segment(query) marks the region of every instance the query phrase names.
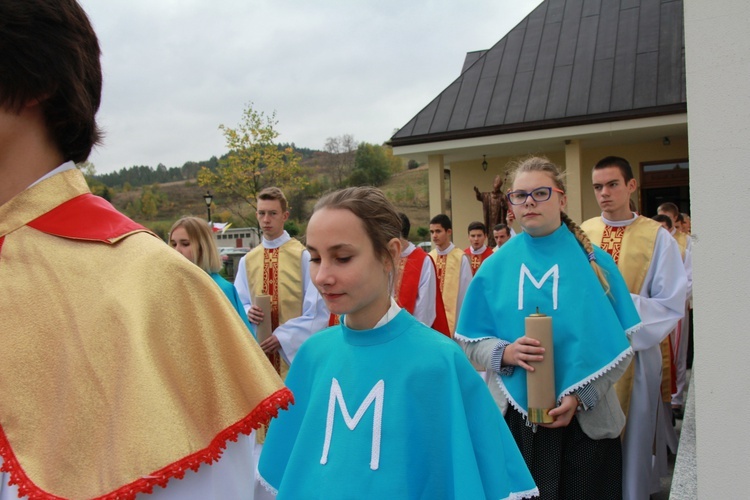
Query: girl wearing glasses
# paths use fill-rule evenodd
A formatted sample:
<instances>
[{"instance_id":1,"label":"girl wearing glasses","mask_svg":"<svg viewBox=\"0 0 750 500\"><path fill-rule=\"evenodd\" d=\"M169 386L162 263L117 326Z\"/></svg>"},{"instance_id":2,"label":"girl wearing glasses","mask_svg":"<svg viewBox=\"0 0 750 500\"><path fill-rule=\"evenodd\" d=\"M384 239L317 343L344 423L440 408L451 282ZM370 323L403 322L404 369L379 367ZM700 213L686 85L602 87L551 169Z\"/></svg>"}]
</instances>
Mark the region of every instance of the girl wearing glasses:
<instances>
[{"instance_id":1,"label":"girl wearing glasses","mask_svg":"<svg viewBox=\"0 0 750 500\"><path fill-rule=\"evenodd\" d=\"M633 355L627 336L640 326L640 321L622 277L610 256L591 244L585 234L565 213L566 201L565 188L560 170L545 158L533 157L520 163L514 171L508 200L524 232L507 243L478 270L468 290L456 331L456 338L461 340L470 359L496 373L490 388L526 461L543 498L621 498L621 446L619 436L625 422L613 385L624 371ZM544 359L545 351L538 341L525 336L525 318L538 311L552 318L556 407L549 411L553 423L534 425L528 422L526 372L534 370L534 365Z\"/></svg>"}]
</instances>

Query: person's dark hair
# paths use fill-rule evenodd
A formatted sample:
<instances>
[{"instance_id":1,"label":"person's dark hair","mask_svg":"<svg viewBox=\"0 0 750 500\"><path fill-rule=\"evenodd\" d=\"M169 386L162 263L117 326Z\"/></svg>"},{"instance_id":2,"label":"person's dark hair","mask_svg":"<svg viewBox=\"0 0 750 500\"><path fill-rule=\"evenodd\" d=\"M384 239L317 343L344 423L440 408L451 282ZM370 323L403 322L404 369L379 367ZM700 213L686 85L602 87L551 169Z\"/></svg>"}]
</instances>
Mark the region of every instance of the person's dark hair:
<instances>
[{"instance_id":1,"label":"person's dark hair","mask_svg":"<svg viewBox=\"0 0 750 500\"><path fill-rule=\"evenodd\" d=\"M633 171L628 161L623 158L615 156L607 156L599 161L594 167L594 170L612 167L616 167L619 168L626 183L635 177L634 176Z\"/></svg>"},{"instance_id":2,"label":"person's dark hair","mask_svg":"<svg viewBox=\"0 0 750 500\"><path fill-rule=\"evenodd\" d=\"M499 223L501 224L497 224L493 227L493 231L499 231L504 230L509 237L510 235L510 228L505 224Z\"/></svg>"},{"instance_id":3,"label":"person's dark hair","mask_svg":"<svg viewBox=\"0 0 750 500\"><path fill-rule=\"evenodd\" d=\"M401 234L402 228L401 220L393 205L379 189L367 186L346 188L326 195L317 202L314 208L313 213L323 209L347 209L360 219L371 242L376 256L381 259L387 258L391 262L393 274L397 269L397 263L393 260L388 248L388 243L394 238L398 239Z\"/></svg>"},{"instance_id":4,"label":"person's dark hair","mask_svg":"<svg viewBox=\"0 0 750 500\"><path fill-rule=\"evenodd\" d=\"M283 191L277 187L267 187L260 191L257 196L257 200L278 200L280 203L282 212L286 212L288 209L288 203Z\"/></svg>"},{"instance_id":5,"label":"person's dark hair","mask_svg":"<svg viewBox=\"0 0 750 500\"><path fill-rule=\"evenodd\" d=\"M447 215L443 214L439 214L430 219L430 224L438 224L442 226L444 230L452 230L452 224L451 220Z\"/></svg>"},{"instance_id":6,"label":"person's dark hair","mask_svg":"<svg viewBox=\"0 0 750 500\"><path fill-rule=\"evenodd\" d=\"M658 214L654 216L653 215L652 219L660 223L665 223L670 230L674 227L673 226L672 221L670 217L666 215L662 214Z\"/></svg>"},{"instance_id":7,"label":"person's dark hair","mask_svg":"<svg viewBox=\"0 0 750 500\"><path fill-rule=\"evenodd\" d=\"M474 230L480 230L486 235L487 235L487 231L486 227L483 222L478 221L474 221L469 224L468 228L468 232L470 232Z\"/></svg>"},{"instance_id":8,"label":"person's dark hair","mask_svg":"<svg viewBox=\"0 0 750 500\"><path fill-rule=\"evenodd\" d=\"M85 12L75 0L25 0L0 2L0 107L13 112L18 112L31 101L39 101L45 118L47 130L65 159L79 163L87 159L94 145L98 144L102 136L95 119L101 101L102 77L98 39Z\"/></svg>"},{"instance_id":9,"label":"person's dark hair","mask_svg":"<svg viewBox=\"0 0 750 500\"><path fill-rule=\"evenodd\" d=\"M403 212L399 212L398 214L401 221L401 225L402 227L401 231L401 235L403 239L408 239L410 231L410 221L407 216Z\"/></svg>"}]
</instances>

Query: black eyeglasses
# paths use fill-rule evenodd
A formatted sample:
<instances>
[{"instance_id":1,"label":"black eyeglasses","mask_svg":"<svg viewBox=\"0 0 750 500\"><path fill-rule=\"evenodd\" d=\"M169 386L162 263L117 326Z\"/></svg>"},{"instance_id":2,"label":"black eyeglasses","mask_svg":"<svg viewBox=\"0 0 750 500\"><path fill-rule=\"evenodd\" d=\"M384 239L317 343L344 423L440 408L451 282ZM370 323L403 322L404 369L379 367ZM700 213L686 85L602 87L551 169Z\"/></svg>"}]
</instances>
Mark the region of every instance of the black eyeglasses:
<instances>
[{"instance_id":1,"label":"black eyeglasses","mask_svg":"<svg viewBox=\"0 0 750 500\"><path fill-rule=\"evenodd\" d=\"M521 205L525 203L529 196L536 202L543 202L549 200L553 191L564 194L564 191L551 187L540 187L529 192L521 190L514 191L507 193L507 198L511 205Z\"/></svg>"}]
</instances>

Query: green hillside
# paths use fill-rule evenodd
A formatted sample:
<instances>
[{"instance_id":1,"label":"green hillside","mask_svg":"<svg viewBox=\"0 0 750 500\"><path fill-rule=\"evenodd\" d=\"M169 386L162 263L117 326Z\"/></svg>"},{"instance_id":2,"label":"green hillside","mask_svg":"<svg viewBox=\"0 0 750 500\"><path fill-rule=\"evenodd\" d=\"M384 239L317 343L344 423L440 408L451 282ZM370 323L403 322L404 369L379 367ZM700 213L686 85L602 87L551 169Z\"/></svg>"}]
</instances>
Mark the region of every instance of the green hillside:
<instances>
[{"instance_id":1,"label":"green hillside","mask_svg":"<svg viewBox=\"0 0 750 500\"><path fill-rule=\"evenodd\" d=\"M125 191L117 191L111 199L117 209L164 237L174 221L183 216L189 215L206 218L207 212L203 196L207 190L203 187L199 186L195 180L164 183L135 188ZM423 166L412 170L406 170L392 176L381 188L398 210L404 212L410 218L412 226L410 238L413 242L429 238L420 238L417 234L417 228L421 227L428 228L429 222L428 179L427 167ZM212 219L218 221L232 221L232 214L219 197L215 197L212 207ZM306 205L308 214L317 199L308 199ZM303 232L307 220L296 220ZM154 214L147 217L144 212ZM292 220L296 216L293 209Z\"/></svg>"}]
</instances>

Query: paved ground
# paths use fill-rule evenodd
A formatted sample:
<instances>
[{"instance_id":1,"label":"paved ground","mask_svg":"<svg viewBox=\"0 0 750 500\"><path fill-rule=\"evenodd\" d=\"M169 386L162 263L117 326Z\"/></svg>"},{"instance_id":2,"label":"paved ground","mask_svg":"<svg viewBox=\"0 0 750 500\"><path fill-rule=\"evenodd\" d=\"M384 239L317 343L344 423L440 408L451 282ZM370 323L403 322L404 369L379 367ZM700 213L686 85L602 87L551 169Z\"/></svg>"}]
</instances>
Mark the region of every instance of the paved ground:
<instances>
[{"instance_id":1,"label":"paved ground","mask_svg":"<svg viewBox=\"0 0 750 500\"><path fill-rule=\"evenodd\" d=\"M672 473L674 469L676 455L669 454L669 460L670 474L668 477L662 478L661 483L662 489L658 494L651 495L650 500L668 500L670 495L670 491L672 479ZM679 440L682 423L682 420L677 420L675 429ZM690 382L691 370L687 370L686 383L686 392L689 387Z\"/></svg>"}]
</instances>

